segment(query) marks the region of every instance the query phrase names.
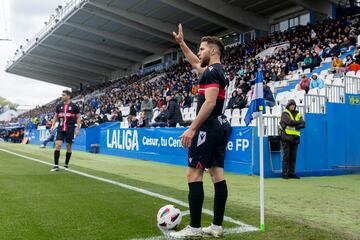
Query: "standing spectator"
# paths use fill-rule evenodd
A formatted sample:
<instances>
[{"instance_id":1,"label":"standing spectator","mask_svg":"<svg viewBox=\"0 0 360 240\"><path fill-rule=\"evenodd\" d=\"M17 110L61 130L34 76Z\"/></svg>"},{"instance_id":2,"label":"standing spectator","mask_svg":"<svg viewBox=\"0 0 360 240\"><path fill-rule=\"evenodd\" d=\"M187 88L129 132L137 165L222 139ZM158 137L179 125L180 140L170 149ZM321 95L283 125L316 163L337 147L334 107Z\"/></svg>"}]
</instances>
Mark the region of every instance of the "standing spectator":
<instances>
[{"instance_id":1,"label":"standing spectator","mask_svg":"<svg viewBox=\"0 0 360 240\"><path fill-rule=\"evenodd\" d=\"M180 123L180 125L183 121L181 111L176 99L171 96L167 96L166 99L167 103L168 101L167 110L167 115L168 119L169 127L176 127L177 123Z\"/></svg>"},{"instance_id":2,"label":"standing spectator","mask_svg":"<svg viewBox=\"0 0 360 240\"><path fill-rule=\"evenodd\" d=\"M320 88L319 89L326 87L324 86L324 82L323 80L319 78L317 73L313 73L311 77L310 85L310 89L316 88Z\"/></svg>"},{"instance_id":3,"label":"standing spectator","mask_svg":"<svg viewBox=\"0 0 360 240\"><path fill-rule=\"evenodd\" d=\"M145 95L141 104L141 110L144 114L145 123L145 127L148 127L152 118L153 118L153 104L152 99L151 101L147 95ZM140 119L139 120L140 122Z\"/></svg>"},{"instance_id":4,"label":"standing spectator","mask_svg":"<svg viewBox=\"0 0 360 240\"><path fill-rule=\"evenodd\" d=\"M282 178L286 179L290 178L299 179L299 177L295 175L295 168L297 153L298 145L300 142L300 129L305 128L305 123L300 113L296 109L296 103L292 98L288 103L283 113L282 114L280 124L282 131L281 137L283 145L283 149L284 153L282 164Z\"/></svg>"},{"instance_id":5,"label":"standing spectator","mask_svg":"<svg viewBox=\"0 0 360 240\"><path fill-rule=\"evenodd\" d=\"M275 100L273 96L273 94L269 86L268 87L265 80L263 83L263 91L265 103L266 106L273 107L275 104Z\"/></svg>"}]
</instances>

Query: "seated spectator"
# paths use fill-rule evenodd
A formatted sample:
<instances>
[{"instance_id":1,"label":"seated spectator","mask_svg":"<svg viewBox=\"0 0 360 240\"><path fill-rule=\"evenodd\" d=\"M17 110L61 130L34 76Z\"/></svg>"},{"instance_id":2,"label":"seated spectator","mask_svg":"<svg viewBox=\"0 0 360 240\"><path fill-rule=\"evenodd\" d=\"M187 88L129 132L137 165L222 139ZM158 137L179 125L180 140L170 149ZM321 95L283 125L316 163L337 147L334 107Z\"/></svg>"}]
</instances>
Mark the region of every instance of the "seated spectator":
<instances>
[{"instance_id":1,"label":"seated spectator","mask_svg":"<svg viewBox=\"0 0 360 240\"><path fill-rule=\"evenodd\" d=\"M144 111L143 110L140 114L140 118L139 116L137 127L139 128L143 128L148 127L147 123L150 121L146 118L146 115Z\"/></svg>"},{"instance_id":2,"label":"seated spectator","mask_svg":"<svg viewBox=\"0 0 360 240\"><path fill-rule=\"evenodd\" d=\"M345 59L345 67L349 67L354 61L353 57L351 56L353 55L348 54Z\"/></svg>"},{"instance_id":3,"label":"seated spectator","mask_svg":"<svg viewBox=\"0 0 360 240\"><path fill-rule=\"evenodd\" d=\"M227 107L227 109L233 109L237 108L237 99L238 97L236 89L235 91L233 91L231 98L229 100Z\"/></svg>"},{"instance_id":4,"label":"seated spectator","mask_svg":"<svg viewBox=\"0 0 360 240\"><path fill-rule=\"evenodd\" d=\"M310 88L310 79L305 75L303 75L300 82L297 86L297 90L304 90L306 93L307 94Z\"/></svg>"},{"instance_id":5,"label":"seated spectator","mask_svg":"<svg viewBox=\"0 0 360 240\"><path fill-rule=\"evenodd\" d=\"M167 107L167 111L168 123L169 127L177 127L175 126L179 123L180 125L183 121L182 116L179 105L174 97L170 95L171 96L166 96L166 100L168 103Z\"/></svg>"},{"instance_id":6,"label":"seated spectator","mask_svg":"<svg viewBox=\"0 0 360 240\"><path fill-rule=\"evenodd\" d=\"M294 71L298 69L298 65L294 58L292 57L291 56L289 63L288 61L287 67L289 71Z\"/></svg>"},{"instance_id":7,"label":"seated spectator","mask_svg":"<svg viewBox=\"0 0 360 240\"><path fill-rule=\"evenodd\" d=\"M120 109L114 109L111 114L110 121L114 122L117 121L122 122L123 120L122 113Z\"/></svg>"},{"instance_id":8,"label":"seated spectator","mask_svg":"<svg viewBox=\"0 0 360 240\"><path fill-rule=\"evenodd\" d=\"M130 128L137 128L138 126L138 120L136 116L132 116L130 120Z\"/></svg>"},{"instance_id":9,"label":"seated spectator","mask_svg":"<svg viewBox=\"0 0 360 240\"><path fill-rule=\"evenodd\" d=\"M245 80L240 80L240 83L239 88L243 89L242 90L242 92L245 96L247 93L250 89L250 88L249 84L244 81Z\"/></svg>"},{"instance_id":10,"label":"seated spectator","mask_svg":"<svg viewBox=\"0 0 360 240\"><path fill-rule=\"evenodd\" d=\"M335 68L339 68L344 67L343 61L336 55L333 56L332 67Z\"/></svg>"},{"instance_id":11,"label":"seated spectator","mask_svg":"<svg viewBox=\"0 0 360 240\"><path fill-rule=\"evenodd\" d=\"M348 66L348 70L350 71L354 71L355 73L360 70L360 64L355 62L354 62Z\"/></svg>"},{"instance_id":12,"label":"seated spectator","mask_svg":"<svg viewBox=\"0 0 360 240\"><path fill-rule=\"evenodd\" d=\"M246 99L247 97L247 102L246 106L248 107L250 105L252 98L252 97L254 93L254 85L251 85L251 89L247 94Z\"/></svg>"},{"instance_id":13,"label":"seated spectator","mask_svg":"<svg viewBox=\"0 0 360 240\"><path fill-rule=\"evenodd\" d=\"M193 100L191 96L189 96L188 92L184 92L184 95L183 108L190 108L192 103L192 99Z\"/></svg>"},{"instance_id":14,"label":"seated spectator","mask_svg":"<svg viewBox=\"0 0 360 240\"><path fill-rule=\"evenodd\" d=\"M156 103L156 107L159 109L164 105L166 105L166 101L165 101L164 97L159 97Z\"/></svg>"},{"instance_id":15,"label":"seated spectator","mask_svg":"<svg viewBox=\"0 0 360 240\"><path fill-rule=\"evenodd\" d=\"M158 116L153 120L155 121L152 125L152 127L166 127L167 125L168 115L167 117L166 105L165 105L161 107L160 108L160 112Z\"/></svg>"},{"instance_id":16,"label":"seated spectator","mask_svg":"<svg viewBox=\"0 0 360 240\"><path fill-rule=\"evenodd\" d=\"M360 50L359 48L356 52L354 58L355 56L355 62L359 64L360 64Z\"/></svg>"},{"instance_id":17,"label":"seated spectator","mask_svg":"<svg viewBox=\"0 0 360 240\"><path fill-rule=\"evenodd\" d=\"M273 94L269 86L268 87L265 81L263 83L263 91L265 103L266 106L273 107L275 104L275 98L274 100Z\"/></svg>"},{"instance_id":18,"label":"seated spectator","mask_svg":"<svg viewBox=\"0 0 360 240\"><path fill-rule=\"evenodd\" d=\"M316 88L320 88L319 89L326 87L324 86L324 82L323 80L319 78L317 73L313 73L311 77L310 85L310 89Z\"/></svg>"},{"instance_id":19,"label":"seated spectator","mask_svg":"<svg viewBox=\"0 0 360 240\"><path fill-rule=\"evenodd\" d=\"M310 53L306 53L306 55L303 61L303 64L302 69L304 70L308 68L310 68L312 71L313 67L313 59L310 55Z\"/></svg>"}]
</instances>

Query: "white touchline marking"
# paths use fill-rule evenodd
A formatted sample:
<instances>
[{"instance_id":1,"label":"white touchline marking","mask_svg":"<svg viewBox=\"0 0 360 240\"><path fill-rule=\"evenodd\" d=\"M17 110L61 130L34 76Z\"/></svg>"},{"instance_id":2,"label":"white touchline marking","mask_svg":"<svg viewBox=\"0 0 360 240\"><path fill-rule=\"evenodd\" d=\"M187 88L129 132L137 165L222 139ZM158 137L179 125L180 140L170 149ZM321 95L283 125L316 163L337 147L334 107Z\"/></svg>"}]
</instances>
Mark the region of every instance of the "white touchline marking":
<instances>
[{"instance_id":1,"label":"white touchline marking","mask_svg":"<svg viewBox=\"0 0 360 240\"><path fill-rule=\"evenodd\" d=\"M238 234L246 232L254 232L259 230L255 228L251 228L240 226L241 227L225 228L224 231L224 235L234 234ZM162 240L171 239L169 235L170 234L163 231L162 231L164 235L162 236L151 237L145 238L136 238L130 240ZM210 236L204 235L203 234L203 238L210 238Z\"/></svg>"},{"instance_id":2,"label":"white touchline marking","mask_svg":"<svg viewBox=\"0 0 360 240\"><path fill-rule=\"evenodd\" d=\"M67 172L71 172L75 174L79 175L93 179L111 184L130 190L146 195L164 200L188 208L188 203L182 201L171 197L169 197L140 188L129 185L112 180L103 178L83 172L71 169L67 169ZM258 231L259 229L253 226L234 219L225 215L223 220L241 226L233 228L224 229L224 234L228 234L245 232ZM48 165L53 166L51 163L41 160L27 156L14 152L4 149L0 148L0 152L1 151L14 155L33 161L44 164ZM213 211L202 208L202 212L208 215L213 216ZM144 238L143 239L153 240L160 239L164 239L164 235L160 237ZM165 236L169 234L159 228ZM187 214L187 210L183 213ZM65 169L64 168L60 166L61 169Z\"/></svg>"}]
</instances>

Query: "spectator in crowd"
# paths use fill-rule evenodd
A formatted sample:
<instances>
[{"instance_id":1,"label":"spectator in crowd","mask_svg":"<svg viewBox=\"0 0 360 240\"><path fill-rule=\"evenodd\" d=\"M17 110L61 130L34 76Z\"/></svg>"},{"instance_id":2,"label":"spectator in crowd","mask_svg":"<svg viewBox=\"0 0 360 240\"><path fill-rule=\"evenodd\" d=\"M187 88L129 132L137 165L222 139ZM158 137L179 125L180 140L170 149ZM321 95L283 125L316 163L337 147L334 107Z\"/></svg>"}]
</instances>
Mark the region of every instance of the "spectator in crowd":
<instances>
[{"instance_id":1,"label":"spectator in crowd","mask_svg":"<svg viewBox=\"0 0 360 240\"><path fill-rule=\"evenodd\" d=\"M152 127L165 127L169 124L167 124L168 119L168 115L166 109L166 105L165 105L161 107L160 108L160 113L155 117L154 121L155 121L152 125Z\"/></svg>"},{"instance_id":2,"label":"spectator in crowd","mask_svg":"<svg viewBox=\"0 0 360 240\"><path fill-rule=\"evenodd\" d=\"M345 61L345 67L349 67L354 61L353 56L352 58L352 54L351 56L350 54L346 56Z\"/></svg>"},{"instance_id":3,"label":"spectator in crowd","mask_svg":"<svg viewBox=\"0 0 360 240\"><path fill-rule=\"evenodd\" d=\"M266 81L263 81L263 92L265 103L266 106L273 107L275 104L275 100L273 96L273 94L270 88L267 84Z\"/></svg>"},{"instance_id":4,"label":"spectator in crowd","mask_svg":"<svg viewBox=\"0 0 360 240\"><path fill-rule=\"evenodd\" d=\"M292 98L288 103L284 111L281 116L280 127L281 125L281 138L283 146L284 156L283 154L282 169L282 177L285 179L291 178L298 179L299 177L295 175L295 168L297 153L298 145L300 142L300 129L305 128L305 123L300 113L296 109L296 103Z\"/></svg>"},{"instance_id":5,"label":"spectator in crowd","mask_svg":"<svg viewBox=\"0 0 360 240\"><path fill-rule=\"evenodd\" d=\"M247 108L250 104L254 93L254 85L251 85L251 89L250 90L247 94L246 99L247 97L247 106L246 104Z\"/></svg>"},{"instance_id":6,"label":"spectator in crowd","mask_svg":"<svg viewBox=\"0 0 360 240\"><path fill-rule=\"evenodd\" d=\"M312 58L313 60L313 66L312 71L313 69L313 68L318 67L321 65L322 60L318 53L314 51L313 54Z\"/></svg>"},{"instance_id":7,"label":"spectator in crowd","mask_svg":"<svg viewBox=\"0 0 360 240\"><path fill-rule=\"evenodd\" d=\"M354 56L355 60L356 63L359 64L360 64L360 49L357 49L357 50Z\"/></svg>"},{"instance_id":8,"label":"spectator in crowd","mask_svg":"<svg viewBox=\"0 0 360 240\"><path fill-rule=\"evenodd\" d=\"M356 74L360 69L360 64L355 62L354 62L348 66L348 70L350 71L354 71Z\"/></svg>"},{"instance_id":9,"label":"spectator in crowd","mask_svg":"<svg viewBox=\"0 0 360 240\"><path fill-rule=\"evenodd\" d=\"M138 123L139 121L136 116L132 116L130 120L130 128L137 128L138 127Z\"/></svg>"},{"instance_id":10,"label":"spectator in crowd","mask_svg":"<svg viewBox=\"0 0 360 240\"><path fill-rule=\"evenodd\" d=\"M227 107L227 109L233 109L237 108L237 103L238 97L236 89L235 91L233 91L231 98L229 100Z\"/></svg>"},{"instance_id":11,"label":"spectator in crowd","mask_svg":"<svg viewBox=\"0 0 360 240\"><path fill-rule=\"evenodd\" d=\"M243 89L242 90L242 92L245 96L247 94L250 89L250 87L248 83L247 83L243 80L241 80L240 83L239 88Z\"/></svg>"},{"instance_id":12,"label":"spectator in crowd","mask_svg":"<svg viewBox=\"0 0 360 240\"><path fill-rule=\"evenodd\" d=\"M123 120L122 114L120 109L114 109L111 114L110 121L114 121L113 122L117 121L122 122Z\"/></svg>"},{"instance_id":13,"label":"spectator in crowd","mask_svg":"<svg viewBox=\"0 0 360 240\"><path fill-rule=\"evenodd\" d=\"M177 127L175 126L179 123L180 125L183 121L182 116L179 105L178 105L177 101L173 96L169 95L170 96L166 96L166 101L168 102L167 109L167 115L168 123L169 127Z\"/></svg>"},{"instance_id":14,"label":"spectator in crowd","mask_svg":"<svg viewBox=\"0 0 360 240\"><path fill-rule=\"evenodd\" d=\"M344 17L339 19L326 19L316 24L300 25L281 32L275 32L268 36L226 48L223 57L223 61L227 76L230 81L235 81L235 88L241 88L244 94L251 98L250 84L254 82L257 70L257 64L259 60L263 69L263 79L268 82L281 80L292 71L297 70L299 65L304 61L305 53L311 53L314 68L317 64L313 52L315 52L324 58L339 54L347 46L356 44L356 37L360 32L360 21L354 21L350 24ZM80 109L83 120L82 126L91 126L98 123L99 114L111 114L113 109L134 104L129 119L141 110L142 98L145 94L151 99L153 106L160 107L164 104L160 99L170 93L178 93L179 102L183 107L185 103L185 94L191 93L195 95L197 91L198 75L191 72L191 65L186 61L181 61L160 71L143 74L137 73L114 81L88 87L74 94ZM52 109L54 109L56 101L50 103L22 114L16 119L24 125L35 127L46 117L49 119L53 117ZM280 49L273 54L257 60L255 56L274 44L288 41L289 49ZM360 63L360 51L355 56L355 62ZM38 121L31 123L32 117L37 117ZM160 77L153 81L148 81L155 77Z\"/></svg>"},{"instance_id":15,"label":"spectator in crowd","mask_svg":"<svg viewBox=\"0 0 360 240\"><path fill-rule=\"evenodd\" d=\"M140 124L143 125L143 123L145 127L148 127L152 118L153 118L153 103L151 99L146 95L145 95L141 104L141 111L144 113L143 120L145 120L145 122ZM139 121L141 121L140 118Z\"/></svg>"},{"instance_id":16,"label":"spectator in crowd","mask_svg":"<svg viewBox=\"0 0 360 240\"><path fill-rule=\"evenodd\" d=\"M306 57L304 59L302 69L304 70L308 68L312 69L311 70L312 72L313 66L313 60L311 56L310 57L310 53L306 53Z\"/></svg>"},{"instance_id":17,"label":"spectator in crowd","mask_svg":"<svg viewBox=\"0 0 360 240\"><path fill-rule=\"evenodd\" d=\"M306 93L307 94L310 88L310 79L304 74L301 79L300 83L297 86L297 90L304 90Z\"/></svg>"},{"instance_id":18,"label":"spectator in crowd","mask_svg":"<svg viewBox=\"0 0 360 240\"><path fill-rule=\"evenodd\" d=\"M139 113L141 114L140 115L138 121L137 127L140 128L144 128L150 126L148 125L151 120L147 119L146 115L144 111L143 111Z\"/></svg>"},{"instance_id":19,"label":"spectator in crowd","mask_svg":"<svg viewBox=\"0 0 360 240\"><path fill-rule=\"evenodd\" d=\"M311 77L310 85L310 89L316 88L320 88L319 89L326 87L324 86L324 82L323 80L319 78L317 73L313 73Z\"/></svg>"},{"instance_id":20,"label":"spectator in crowd","mask_svg":"<svg viewBox=\"0 0 360 240\"><path fill-rule=\"evenodd\" d=\"M343 62L338 56L334 55L336 56L333 56L332 67L336 69L337 68L345 67L344 66Z\"/></svg>"},{"instance_id":21,"label":"spectator in crowd","mask_svg":"<svg viewBox=\"0 0 360 240\"><path fill-rule=\"evenodd\" d=\"M183 108L190 108L193 100L192 99L192 98L189 94L188 92L184 92L184 97Z\"/></svg>"}]
</instances>

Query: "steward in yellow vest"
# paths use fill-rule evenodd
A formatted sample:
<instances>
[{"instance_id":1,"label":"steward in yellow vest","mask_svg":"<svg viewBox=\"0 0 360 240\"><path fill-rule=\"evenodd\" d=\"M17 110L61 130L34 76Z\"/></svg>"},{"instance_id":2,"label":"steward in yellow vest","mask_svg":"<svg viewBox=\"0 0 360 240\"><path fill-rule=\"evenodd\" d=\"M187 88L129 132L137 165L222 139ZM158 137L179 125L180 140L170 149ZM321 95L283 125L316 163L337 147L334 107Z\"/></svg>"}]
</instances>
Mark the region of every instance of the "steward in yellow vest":
<instances>
[{"instance_id":1,"label":"steward in yellow vest","mask_svg":"<svg viewBox=\"0 0 360 240\"><path fill-rule=\"evenodd\" d=\"M291 178L300 178L295 175L295 168L297 152L298 145L300 142L300 129L305 128L305 123L302 116L296 109L296 105L295 101L291 99L288 103L281 117L280 126L282 130L281 133L281 137L283 145L283 152L282 173L282 177L286 179Z\"/></svg>"}]
</instances>

